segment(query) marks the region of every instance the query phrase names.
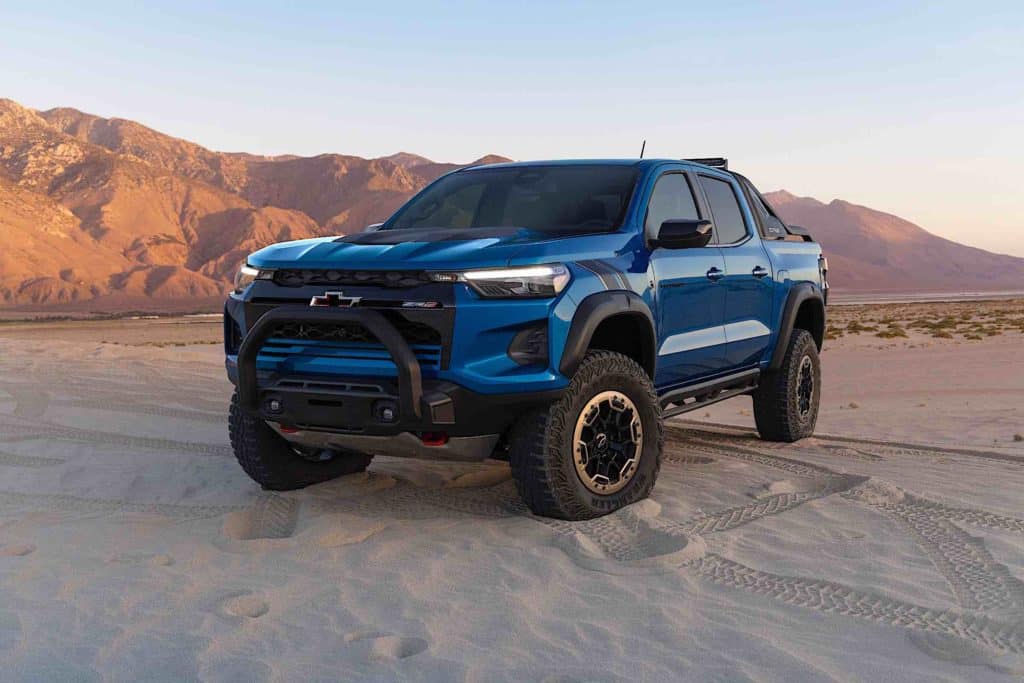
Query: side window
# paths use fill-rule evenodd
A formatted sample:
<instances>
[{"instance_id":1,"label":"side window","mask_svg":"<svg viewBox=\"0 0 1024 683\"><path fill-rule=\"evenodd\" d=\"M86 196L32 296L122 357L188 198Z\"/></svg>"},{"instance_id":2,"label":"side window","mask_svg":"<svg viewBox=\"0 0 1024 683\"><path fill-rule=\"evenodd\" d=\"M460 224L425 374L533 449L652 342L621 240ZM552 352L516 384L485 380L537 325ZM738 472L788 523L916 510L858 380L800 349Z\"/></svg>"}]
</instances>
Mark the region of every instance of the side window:
<instances>
[{"instance_id":1,"label":"side window","mask_svg":"<svg viewBox=\"0 0 1024 683\"><path fill-rule=\"evenodd\" d=\"M700 219L691 188L685 174L681 173L667 173L657 180L649 202L645 224L645 233L648 238L655 237L661 225L665 220L676 219Z\"/></svg>"},{"instance_id":2,"label":"side window","mask_svg":"<svg viewBox=\"0 0 1024 683\"><path fill-rule=\"evenodd\" d=\"M739 204L731 183L707 176L700 176L700 181L712 213L719 244L724 245L732 244L742 240L748 235L747 230Z\"/></svg>"},{"instance_id":3,"label":"side window","mask_svg":"<svg viewBox=\"0 0 1024 683\"><path fill-rule=\"evenodd\" d=\"M753 185L744 180L744 184L747 194L751 200L751 207L758 215L763 226L763 232L766 237L772 237L776 238L784 236L786 233L784 226Z\"/></svg>"}]
</instances>

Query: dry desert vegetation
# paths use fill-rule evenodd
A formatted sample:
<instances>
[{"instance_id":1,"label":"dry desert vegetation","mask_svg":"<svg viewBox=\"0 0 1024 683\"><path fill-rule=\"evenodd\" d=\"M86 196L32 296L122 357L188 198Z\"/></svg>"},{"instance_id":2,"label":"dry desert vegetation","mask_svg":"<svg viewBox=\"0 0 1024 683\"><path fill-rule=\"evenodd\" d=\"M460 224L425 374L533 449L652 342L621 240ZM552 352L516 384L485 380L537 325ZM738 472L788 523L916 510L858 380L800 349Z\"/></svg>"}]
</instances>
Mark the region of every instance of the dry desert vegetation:
<instances>
[{"instance_id":1,"label":"dry desert vegetation","mask_svg":"<svg viewBox=\"0 0 1024 683\"><path fill-rule=\"evenodd\" d=\"M573 524L533 517L518 502L504 462L452 465L379 458L368 472L289 494L263 493L236 466L227 443L225 411L231 388L224 378L216 318L0 323L0 668L4 680L146 680L773 681L822 680L1002 681L1024 676L1024 442L1023 301L832 308L819 436L793 445L760 442L753 433L748 399L735 399L670 424L665 463L653 498L602 519Z\"/></svg>"}]
</instances>

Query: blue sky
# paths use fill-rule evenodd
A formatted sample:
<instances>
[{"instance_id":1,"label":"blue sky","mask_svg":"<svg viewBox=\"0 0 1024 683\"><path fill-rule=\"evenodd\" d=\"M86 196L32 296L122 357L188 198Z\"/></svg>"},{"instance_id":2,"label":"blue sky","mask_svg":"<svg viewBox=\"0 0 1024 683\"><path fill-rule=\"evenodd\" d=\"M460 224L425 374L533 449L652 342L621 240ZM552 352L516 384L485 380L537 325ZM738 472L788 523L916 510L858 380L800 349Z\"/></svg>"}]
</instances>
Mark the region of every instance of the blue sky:
<instances>
[{"instance_id":1,"label":"blue sky","mask_svg":"<svg viewBox=\"0 0 1024 683\"><path fill-rule=\"evenodd\" d=\"M445 161L467 161L490 152L517 158L636 156L645 137L648 156L726 156L765 190L780 187L827 201L837 197L896 213L949 238L1002 252L1024 254L1024 2L875 2L774 4L736 2L548 3L523 0L511 3L298 3L149 3L0 3L0 94L35 108L70 106L101 115L128 118L218 150L311 155L331 151L372 157L406 150Z\"/></svg>"}]
</instances>

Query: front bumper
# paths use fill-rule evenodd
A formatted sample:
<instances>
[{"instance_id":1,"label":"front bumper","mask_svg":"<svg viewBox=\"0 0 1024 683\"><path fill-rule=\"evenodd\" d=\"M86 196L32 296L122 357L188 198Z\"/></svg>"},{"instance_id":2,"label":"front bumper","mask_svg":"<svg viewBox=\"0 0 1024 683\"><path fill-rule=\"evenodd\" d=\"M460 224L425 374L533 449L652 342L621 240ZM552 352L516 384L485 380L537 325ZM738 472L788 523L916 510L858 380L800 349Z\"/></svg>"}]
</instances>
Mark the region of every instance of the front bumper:
<instances>
[{"instance_id":1,"label":"front bumper","mask_svg":"<svg viewBox=\"0 0 1024 683\"><path fill-rule=\"evenodd\" d=\"M500 438L498 434L488 435L452 437L442 444L428 445L411 433L406 432L390 436L375 436L360 434L349 434L309 430L283 431L279 425L271 423L272 427L286 440L297 446L316 449L346 449L368 454L434 460L473 462L484 460L491 457Z\"/></svg>"},{"instance_id":2,"label":"front bumper","mask_svg":"<svg viewBox=\"0 0 1024 683\"><path fill-rule=\"evenodd\" d=\"M304 433L303 438L314 432L325 438L329 435L383 437L425 432L443 432L451 438L499 435L525 410L551 402L561 396L563 389L495 394L482 394L448 381L423 379L418 360L408 344L385 317L373 310L360 308L312 308L305 306L281 305L265 313L247 330L236 357L227 356L228 377L237 385L240 403L244 409L271 423ZM281 322L298 323L355 323L368 329L387 350L397 369L397 378L285 375L257 370L257 357L264 343ZM444 447L427 446L437 452Z\"/></svg>"}]
</instances>

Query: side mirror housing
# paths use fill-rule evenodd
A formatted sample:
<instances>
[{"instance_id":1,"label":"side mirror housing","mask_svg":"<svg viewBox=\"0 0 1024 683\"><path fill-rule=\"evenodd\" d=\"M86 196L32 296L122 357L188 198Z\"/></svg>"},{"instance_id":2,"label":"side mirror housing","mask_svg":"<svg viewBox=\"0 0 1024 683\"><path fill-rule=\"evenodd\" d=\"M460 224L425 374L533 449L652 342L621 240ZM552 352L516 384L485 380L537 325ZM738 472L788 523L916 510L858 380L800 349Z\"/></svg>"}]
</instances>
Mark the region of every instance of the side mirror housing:
<instances>
[{"instance_id":1,"label":"side mirror housing","mask_svg":"<svg viewBox=\"0 0 1024 683\"><path fill-rule=\"evenodd\" d=\"M671 249L699 248L706 246L712 239L712 225L710 221L702 219L671 219L663 222L659 229L657 237L653 242L653 246Z\"/></svg>"}]
</instances>

